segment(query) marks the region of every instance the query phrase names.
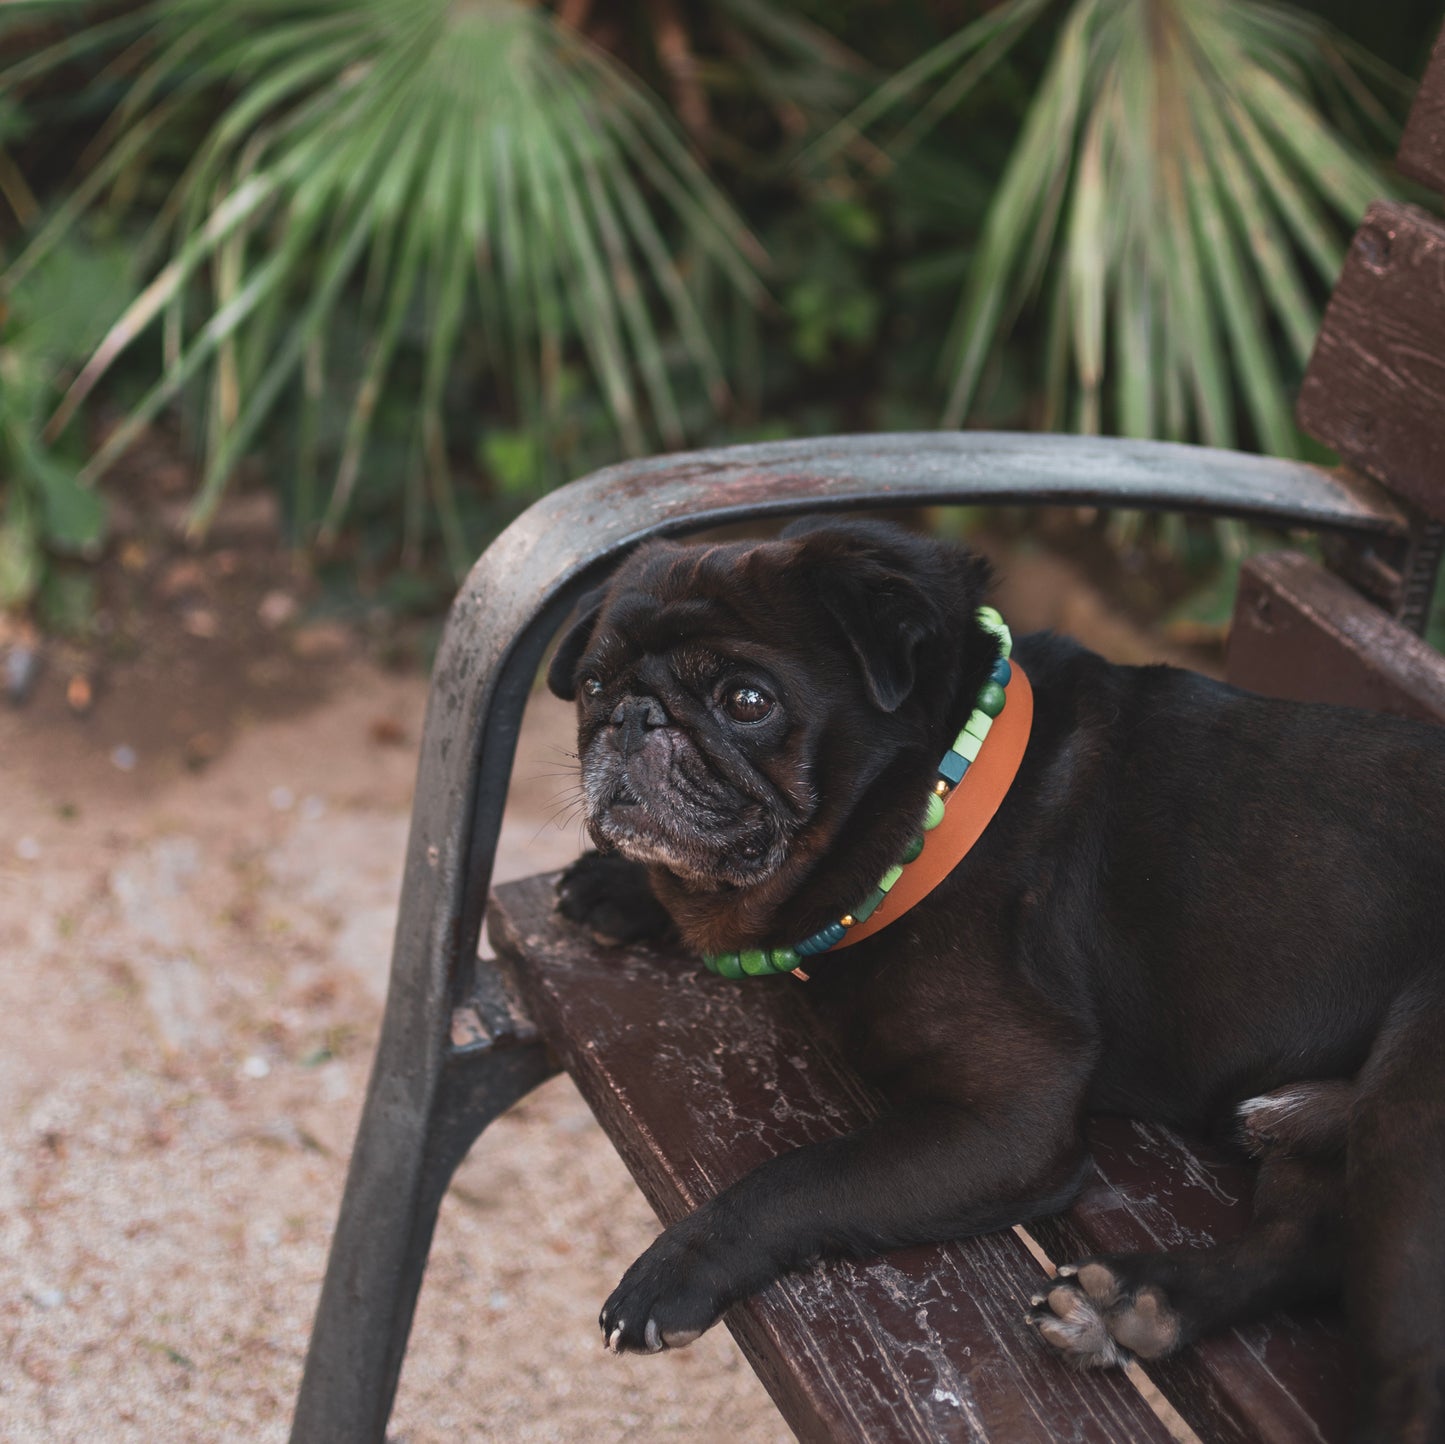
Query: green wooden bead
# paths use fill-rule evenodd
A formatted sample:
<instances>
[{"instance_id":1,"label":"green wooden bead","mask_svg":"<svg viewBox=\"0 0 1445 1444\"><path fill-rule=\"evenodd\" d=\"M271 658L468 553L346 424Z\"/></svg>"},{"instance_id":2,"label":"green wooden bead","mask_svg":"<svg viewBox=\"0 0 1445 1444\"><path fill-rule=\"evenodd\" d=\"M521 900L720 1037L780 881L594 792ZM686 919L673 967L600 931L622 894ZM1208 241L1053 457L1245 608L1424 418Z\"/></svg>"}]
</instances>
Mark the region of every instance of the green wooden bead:
<instances>
[{"instance_id":1,"label":"green wooden bead","mask_svg":"<svg viewBox=\"0 0 1445 1444\"><path fill-rule=\"evenodd\" d=\"M1007 700L1007 694L1004 688L990 679L981 690L976 705L976 710L990 717L997 717L1004 708Z\"/></svg>"},{"instance_id":2,"label":"green wooden bead","mask_svg":"<svg viewBox=\"0 0 1445 1444\"><path fill-rule=\"evenodd\" d=\"M993 724L993 718L980 710L976 709L964 724L963 731L975 737L981 742L985 740Z\"/></svg>"},{"instance_id":3,"label":"green wooden bead","mask_svg":"<svg viewBox=\"0 0 1445 1444\"><path fill-rule=\"evenodd\" d=\"M875 887L862 902L851 910L852 915L858 923L865 922L882 902L886 894L881 888Z\"/></svg>"},{"instance_id":4,"label":"green wooden bead","mask_svg":"<svg viewBox=\"0 0 1445 1444\"><path fill-rule=\"evenodd\" d=\"M924 837L920 834L912 839L908 844L901 859L904 864L914 861L922 853L924 846Z\"/></svg>"},{"instance_id":5,"label":"green wooden bead","mask_svg":"<svg viewBox=\"0 0 1445 1444\"><path fill-rule=\"evenodd\" d=\"M942 822L945 810L943 799L935 793L929 793L926 810L922 825L925 832L935 828Z\"/></svg>"},{"instance_id":6,"label":"green wooden bead","mask_svg":"<svg viewBox=\"0 0 1445 1444\"><path fill-rule=\"evenodd\" d=\"M721 976L734 979L744 976L739 954L735 953L722 953L714 956L717 966L716 970Z\"/></svg>"},{"instance_id":7,"label":"green wooden bead","mask_svg":"<svg viewBox=\"0 0 1445 1444\"><path fill-rule=\"evenodd\" d=\"M890 891L902 875L902 867L894 864L883 876L877 885L879 889L885 893Z\"/></svg>"},{"instance_id":8,"label":"green wooden bead","mask_svg":"<svg viewBox=\"0 0 1445 1444\"><path fill-rule=\"evenodd\" d=\"M959 733L953 744L953 750L957 752L971 762L977 758L982 745L982 740L978 737L965 730Z\"/></svg>"},{"instance_id":9,"label":"green wooden bead","mask_svg":"<svg viewBox=\"0 0 1445 1444\"><path fill-rule=\"evenodd\" d=\"M777 972L790 972L799 966L801 959L797 951L790 947L771 949L769 956L772 967Z\"/></svg>"},{"instance_id":10,"label":"green wooden bead","mask_svg":"<svg viewBox=\"0 0 1445 1444\"><path fill-rule=\"evenodd\" d=\"M742 972L750 976L759 976L768 974L772 972L772 967L766 951L759 949L742 950L738 955L739 962Z\"/></svg>"},{"instance_id":11,"label":"green wooden bead","mask_svg":"<svg viewBox=\"0 0 1445 1444\"><path fill-rule=\"evenodd\" d=\"M980 607L975 614L979 624L998 638L1002 656L1006 658L1011 655L1012 645L1011 633L997 610L991 607Z\"/></svg>"}]
</instances>

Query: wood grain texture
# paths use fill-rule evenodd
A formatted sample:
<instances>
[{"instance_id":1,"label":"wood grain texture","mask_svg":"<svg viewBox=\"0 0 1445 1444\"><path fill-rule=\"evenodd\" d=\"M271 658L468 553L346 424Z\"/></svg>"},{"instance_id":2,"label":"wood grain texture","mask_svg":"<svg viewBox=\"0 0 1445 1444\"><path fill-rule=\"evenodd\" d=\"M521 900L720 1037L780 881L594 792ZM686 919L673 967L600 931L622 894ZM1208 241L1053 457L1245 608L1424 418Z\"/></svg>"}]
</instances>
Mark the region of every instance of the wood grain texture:
<instances>
[{"instance_id":1,"label":"wood grain texture","mask_svg":"<svg viewBox=\"0 0 1445 1444\"><path fill-rule=\"evenodd\" d=\"M1067 1216L1029 1226L1057 1261L1065 1262L1095 1253L1190 1249L1237 1239L1249 1217L1254 1170L1195 1140L1187 1140L1159 1126L1119 1119L1098 1119L1089 1124L1095 1175ZM1350 1368L1338 1316L1280 1314L1206 1339L1172 1359L1147 1365L1154 1383L1206 1441L1264 1439L1284 1444L1333 1444L1348 1437Z\"/></svg>"},{"instance_id":2,"label":"wood grain texture","mask_svg":"<svg viewBox=\"0 0 1445 1444\"><path fill-rule=\"evenodd\" d=\"M742 986L709 976L691 959L649 950L607 951L590 947L552 911L552 880L540 878L498 889L489 914L491 936L536 1021L587 1098L660 1217L672 1221L775 1152L854 1128L876 1113L877 1102L816 1032L802 987L786 977ZM727 1322L791 1426L803 1439L1025 1441L1163 1439L1168 1436L1117 1371L1076 1375L1047 1353L1022 1322L1023 1308L1044 1277L1038 1264L1011 1233L903 1251L863 1264L832 1262L781 1283L729 1313ZM1028 1225L1056 1263L1096 1252L1201 1246L1235 1237L1248 1219L1251 1171L1195 1148L1165 1130L1110 1119L1091 1124L1094 1175L1068 1216ZM1208 1341L1146 1372L1206 1444L1330 1444L1343 1436L1345 1378L1338 1335L1320 1320L1279 1318Z\"/></svg>"},{"instance_id":3,"label":"wood grain texture","mask_svg":"<svg viewBox=\"0 0 1445 1444\"><path fill-rule=\"evenodd\" d=\"M1445 518L1445 225L1415 207L1388 201L1372 204L1353 241L1327 309L1298 399L1297 414L1301 426L1357 467L1436 518Z\"/></svg>"},{"instance_id":4,"label":"wood grain texture","mask_svg":"<svg viewBox=\"0 0 1445 1444\"><path fill-rule=\"evenodd\" d=\"M489 915L489 936L515 977L530 1013L564 1063L662 1220L673 1221L773 1154L854 1129L876 1114L877 1102L816 1035L797 982L784 976L743 986L706 974L694 959L643 949L626 952L593 948L553 912L553 879L539 878L497 889ZM806 1441L967 1441L971 1444L1109 1444L1168 1440L1167 1433L1120 1372L1080 1377L1051 1356L1024 1322L1025 1309L1046 1276L1019 1240L1007 1232L952 1245L907 1249L864 1263L832 1262L782 1281L728 1312L727 1323L793 1430Z\"/></svg>"},{"instance_id":5,"label":"wood grain texture","mask_svg":"<svg viewBox=\"0 0 1445 1444\"><path fill-rule=\"evenodd\" d=\"M1227 655L1227 678L1237 685L1268 695L1362 707L1423 721L1445 723L1445 658L1319 565L1295 553L1283 552L1252 559L1242 570Z\"/></svg>"},{"instance_id":6,"label":"wood grain texture","mask_svg":"<svg viewBox=\"0 0 1445 1444\"><path fill-rule=\"evenodd\" d=\"M1412 106L1397 156L1397 164L1402 173L1445 194L1445 28L1441 29Z\"/></svg>"}]
</instances>

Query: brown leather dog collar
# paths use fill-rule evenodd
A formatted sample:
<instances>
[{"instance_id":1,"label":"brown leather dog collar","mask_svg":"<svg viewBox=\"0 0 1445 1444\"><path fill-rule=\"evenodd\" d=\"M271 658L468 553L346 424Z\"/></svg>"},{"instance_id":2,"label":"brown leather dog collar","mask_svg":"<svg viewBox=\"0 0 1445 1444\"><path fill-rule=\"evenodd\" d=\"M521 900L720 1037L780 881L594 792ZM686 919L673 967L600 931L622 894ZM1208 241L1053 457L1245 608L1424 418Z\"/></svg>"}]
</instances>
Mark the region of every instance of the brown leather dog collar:
<instances>
[{"instance_id":1,"label":"brown leather dog collar","mask_svg":"<svg viewBox=\"0 0 1445 1444\"><path fill-rule=\"evenodd\" d=\"M850 929L831 950L835 952L876 934L925 898L954 870L983 834L1004 799L1020 767L1030 734L1033 715L1032 690L1018 661L1011 661L1012 675L1008 688L1008 704L996 719L976 759L949 796L942 822L924 836L924 850L905 868L897 883L869 918Z\"/></svg>"}]
</instances>

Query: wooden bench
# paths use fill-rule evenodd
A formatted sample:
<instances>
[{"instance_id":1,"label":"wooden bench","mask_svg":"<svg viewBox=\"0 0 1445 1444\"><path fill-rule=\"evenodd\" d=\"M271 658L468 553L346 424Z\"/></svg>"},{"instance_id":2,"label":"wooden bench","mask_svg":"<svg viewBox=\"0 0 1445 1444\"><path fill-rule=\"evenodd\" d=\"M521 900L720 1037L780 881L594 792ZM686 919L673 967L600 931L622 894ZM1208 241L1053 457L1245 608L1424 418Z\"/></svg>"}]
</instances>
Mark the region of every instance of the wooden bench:
<instances>
[{"instance_id":1,"label":"wooden bench","mask_svg":"<svg viewBox=\"0 0 1445 1444\"><path fill-rule=\"evenodd\" d=\"M1328 539L1329 570L1288 552L1251 563L1241 584L1228 662L1231 679L1278 695L1321 696L1445 721L1445 662L1420 641L1445 521L1445 226L1411 207L1380 204L1365 218L1328 312L1301 401L1302 421L1346 459L1340 471L1198 448L1093 438L975 433L833 438L686 454L612 467L541 500L481 557L454 604L439 653L427 713L388 1003L293 1424L296 1444L382 1440L439 1204L456 1164L488 1121L561 1066L571 1074L661 1218L669 1222L772 1153L858 1126L878 1104L811 1027L803 991L784 978L742 990L665 951L599 952L554 916L549 878L506 886L484 907L521 711L549 641L579 595L640 540L735 521L855 507L998 501L1166 508L1250 517L1317 530ZM1074 1375L1047 1354L1022 1322L1027 1300L1055 1263L1094 1250L1192 1245L1230 1237L1248 1214L1250 1171L1155 1126L1096 1120L1093 1177L1067 1215L994 1236L898 1252L867 1263L829 1262L730 1310L726 1322L793 1429L804 1440L1136 1441L1339 1440L1348 1409L1349 1361L1331 1317L1280 1317L1226 1333L1147 1370ZM1445 191L1445 41L1441 41L1400 151L1402 168ZM484 910L500 966L476 956Z\"/></svg>"}]
</instances>

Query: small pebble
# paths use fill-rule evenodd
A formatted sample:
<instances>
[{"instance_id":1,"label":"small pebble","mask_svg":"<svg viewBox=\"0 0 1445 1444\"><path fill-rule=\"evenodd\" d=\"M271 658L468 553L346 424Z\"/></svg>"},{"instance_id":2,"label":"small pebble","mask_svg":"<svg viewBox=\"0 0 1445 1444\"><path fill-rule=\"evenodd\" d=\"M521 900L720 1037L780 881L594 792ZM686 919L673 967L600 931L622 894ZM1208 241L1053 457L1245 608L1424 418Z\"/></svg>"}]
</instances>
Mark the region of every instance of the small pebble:
<instances>
[{"instance_id":1,"label":"small pebble","mask_svg":"<svg viewBox=\"0 0 1445 1444\"><path fill-rule=\"evenodd\" d=\"M240 1071L243 1076L250 1079L261 1079L267 1077L271 1070L270 1065L266 1058L260 1055L251 1055L245 1059L241 1066Z\"/></svg>"},{"instance_id":2,"label":"small pebble","mask_svg":"<svg viewBox=\"0 0 1445 1444\"><path fill-rule=\"evenodd\" d=\"M48 1288L34 1291L30 1296L35 1304L40 1308L47 1309L58 1307L66 1302L66 1295L60 1289Z\"/></svg>"},{"instance_id":3,"label":"small pebble","mask_svg":"<svg viewBox=\"0 0 1445 1444\"><path fill-rule=\"evenodd\" d=\"M39 650L18 644L8 652L5 659L6 691L10 701L17 706L26 701L39 674L41 662Z\"/></svg>"},{"instance_id":4,"label":"small pebble","mask_svg":"<svg viewBox=\"0 0 1445 1444\"><path fill-rule=\"evenodd\" d=\"M116 747L111 754L112 765L122 772L130 772L134 770L137 764L137 753L130 745L123 744Z\"/></svg>"},{"instance_id":5,"label":"small pebble","mask_svg":"<svg viewBox=\"0 0 1445 1444\"><path fill-rule=\"evenodd\" d=\"M326 813L326 803L321 797L314 795L308 795L302 804L301 815L304 821L317 821Z\"/></svg>"},{"instance_id":6,"label":"small pebble","mask_svg":"<svg viewBox=\"0 0 1445 1444\"><path fill-rule=\"evenodd\" d=\"M17 841L14 849L17 857L25 861L35 861L40 857L42 848L38 840L32 836L26 835Z\"/></svg>"},{"instance_id":7,"label":"small pebble","mask_svg":"<svg viewBox=\"0 0 1445 1444\"><path fill-rule=\"evenodd\" d=\"M273 810L280 812L286 812L291 810L295 803L295 795L289 787L278 785L270 790L268 797L269 803Z\"/></svg>"},{"instance_id":8,"label":"small pebble","mask_svg":"<svg viewBox=\"0 0 1445 1444\"><path fill-rule=\"evenodd\" d=\"M277 589L267 593L259 603L257 615L262 625L273 630L285 625L296 618L298 606L296 598L289 593Z\"/></svg>"},{"instance_id":9,"label":"small pebble","mask_svg":"<svg viewBox=\"0 0 1445 1444\"><path fill-rule=\"evenodd\" d=\"M214 612L204 608L188 609L182 619L182 626L188 634L200 639L211 639L217 636L220 630L219 620Z\"/></svg>"},{"instance_id":10,"label":"small pebble","mask_svg":"<svg viewBox=\"0 0 1445 1444\"><path fill-rule=\"evenodd\" d=\"M93 703L93 689L89 680L85 675L77 673L71 677L67 685L66 694L67 703L71 710L82 715L89 711Z\"/></svg>"}]
</instances>

